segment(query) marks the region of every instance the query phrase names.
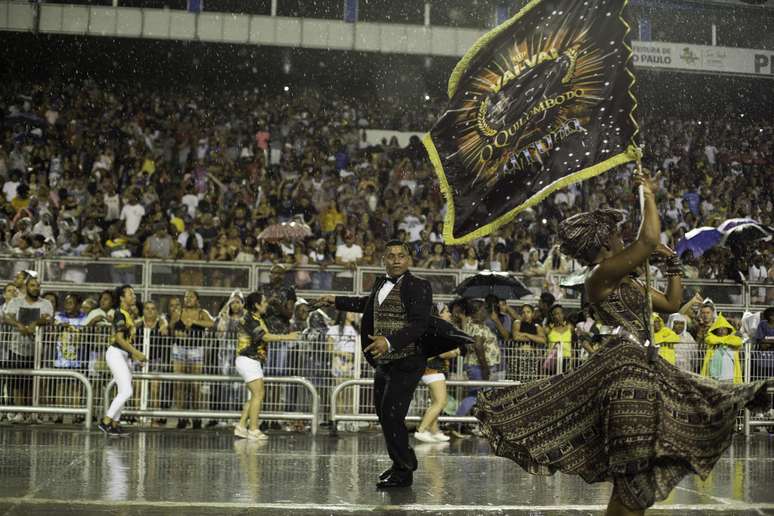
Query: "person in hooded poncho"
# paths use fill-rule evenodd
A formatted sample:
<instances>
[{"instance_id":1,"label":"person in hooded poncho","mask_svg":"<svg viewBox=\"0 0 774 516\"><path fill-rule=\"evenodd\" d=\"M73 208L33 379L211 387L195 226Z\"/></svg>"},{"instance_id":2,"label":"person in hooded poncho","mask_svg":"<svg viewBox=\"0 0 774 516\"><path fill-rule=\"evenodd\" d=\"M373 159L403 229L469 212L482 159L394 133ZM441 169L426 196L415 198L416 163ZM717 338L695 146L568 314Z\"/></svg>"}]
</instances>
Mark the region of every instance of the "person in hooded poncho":
<instances>
[{"instance_id":1,"label":"person in hooded poncho","mask_svg":"<svg viewBox=\"0 0 774 516\"><path fill-rule=\"evenodd\" d=\"M743 342L741 338L736 333L733 327L722 314L719 314L715 321L709 329L705 338L707 349L701 372L701 375L736 384L742 384L742 376L739 350Z\"/></svg>"},{"instance_id":2,"label":"person in hooded poncho","mask_svg":"<svg viewBox=\"0 0 774 516\"><path fill-rule=\"evenodd\" d=\"M687 330L689 321L684 314L676 313L669 316L667 324L679 338L679 342L674 345L676 360L674 365L681 369L692 372L698 371L699 357L698 345L691 333Z\"/></svg>"},{"instance_id":3,"label":"person in hooded poncho","mask_svg":"<svg viewBox=\"0 0 774 516\"><path fill-rule=\"evenodd\" d=\"M665 325L663 320L658 314L652 314L655 345L659 346L659 355L672 365L676 365L676 356L675 345L680 342L680 337L671 329Z\"/></svg>"}]
</instances>

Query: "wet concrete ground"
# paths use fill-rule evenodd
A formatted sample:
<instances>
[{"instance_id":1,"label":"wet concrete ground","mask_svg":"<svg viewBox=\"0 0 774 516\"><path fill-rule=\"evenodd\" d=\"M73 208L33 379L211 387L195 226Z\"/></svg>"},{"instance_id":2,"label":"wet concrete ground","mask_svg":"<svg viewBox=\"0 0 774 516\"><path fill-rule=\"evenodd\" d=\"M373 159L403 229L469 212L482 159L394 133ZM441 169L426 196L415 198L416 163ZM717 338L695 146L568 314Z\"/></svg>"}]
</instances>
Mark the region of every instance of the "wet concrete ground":
<instances>
[{"instance_id":1,"label":"wet concrete ground","mask_svg":"<svg viewBox=\"0 0 774 516\"><path fill-rule=\"evenodd\" d=\"M382 492L373 487L377 474L389 465L379 433L340 434L336 436L276 432L265 442L236 441L227 430L136 430L127 438L108 438L97 431L47 426L1 426L0 435L0 515L211 515L274 514L311 515L344 514L508 515L601 514L610 495L610 484L587 485L577 477L558 475L551 477L532 477L510 461L491 456L486 442L475 438L443 444L415 444L420 463L413 488ZM696 477L686 478L670 497L646 514L710 514L719 515L774 514L774 438L760 432L747 441L740 435L705 483Z\"/></svg>"}]
</instances>

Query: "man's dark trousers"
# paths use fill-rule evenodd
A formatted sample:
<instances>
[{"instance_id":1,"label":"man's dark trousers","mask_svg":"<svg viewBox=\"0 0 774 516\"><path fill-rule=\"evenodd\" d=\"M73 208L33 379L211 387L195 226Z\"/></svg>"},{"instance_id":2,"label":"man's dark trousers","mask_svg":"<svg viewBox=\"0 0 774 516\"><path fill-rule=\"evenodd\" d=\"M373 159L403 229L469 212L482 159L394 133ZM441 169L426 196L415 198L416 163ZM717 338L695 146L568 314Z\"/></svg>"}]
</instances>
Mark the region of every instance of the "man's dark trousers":
<instances>
[{"instance_id":1,"label":"man's dark trousers","mask_svg":"<svg viewBox=\"0 0 774 516\"><path fill-rule=\"evenodd\" d=\"M393 462L393 474L398 475L409 474L417 469L417 461L413 450L409 445L409 435L405 425L405 419L416 388L424 372L426 362L423 356L410 356L405 358L382 364L378 364L375 371L374 384L374 400L376 412L379 419L389 455Z\"/></svg>"}]
</instances>

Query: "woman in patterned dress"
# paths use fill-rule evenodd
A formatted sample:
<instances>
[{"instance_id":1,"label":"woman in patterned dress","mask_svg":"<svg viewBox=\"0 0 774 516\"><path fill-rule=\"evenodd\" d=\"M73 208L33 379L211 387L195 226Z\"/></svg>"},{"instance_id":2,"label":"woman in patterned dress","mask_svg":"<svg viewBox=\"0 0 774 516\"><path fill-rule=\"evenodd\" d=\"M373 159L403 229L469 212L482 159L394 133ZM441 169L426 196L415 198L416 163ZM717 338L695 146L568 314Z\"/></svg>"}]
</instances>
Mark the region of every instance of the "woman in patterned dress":
<instances>
[{"instance_id":1,"label":"woman in patterned dress","mask_svg":"<svg viewBox=\"0 0 774 516\"><path fill-rule=\"evenodd\" d=\"M645 207L638 238L629 246L624 245L619 228L625 216L618 210L598 210L573 216L562 223L559 230L562 252L594 268L585 285L586 295L602 323L617 329L594 355L576 369L537 382L480 392L473 413L481 421L483 432L497 455L512 459L532 474L550 475L557 471L579 475L588 482L610 481L614 486L606 514L613 515L641 514L658 500L664 500L687 473L696 473L705 479L730 443L740 408L762 406L767 402L766 381L743 385L723 384L682 371L656 356L651 361L644 345L649 329L645 285L633 276L653 252L667 257L668 288L665 293L649 290L655 312L670 313L679 311L682 294L679 262L672 251L659 244L660 224L654 196L656 184L646 171L635 175L635 182L644 187Z\"/></svg>"}]
</instances>

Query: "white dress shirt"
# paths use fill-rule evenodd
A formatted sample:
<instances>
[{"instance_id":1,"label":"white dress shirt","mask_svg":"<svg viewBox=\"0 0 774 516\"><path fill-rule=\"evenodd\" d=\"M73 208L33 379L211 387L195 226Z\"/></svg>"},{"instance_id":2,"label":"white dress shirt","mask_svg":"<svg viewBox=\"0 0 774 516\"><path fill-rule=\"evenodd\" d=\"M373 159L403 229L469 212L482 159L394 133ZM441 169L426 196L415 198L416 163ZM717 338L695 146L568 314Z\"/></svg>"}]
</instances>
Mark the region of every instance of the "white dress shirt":
<instances>
[{"instance_id":1,"label":"white dress shirt","mask_svg":"<svg viewBox=\"0 0 774 516\"><path fill-rule=\"evenodd\" d=\"M400 276L395 282L391 281L385 281L383 285L377 294L377 300L379 305L381 305L397 283L401 280L402 276Z\"/></svg>"}]
</instances>

